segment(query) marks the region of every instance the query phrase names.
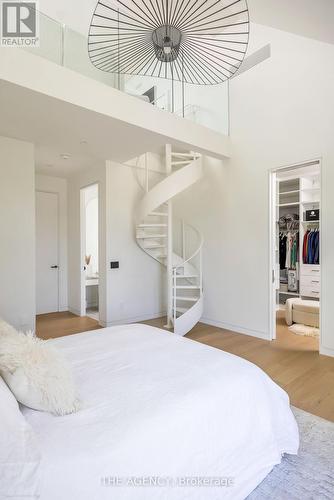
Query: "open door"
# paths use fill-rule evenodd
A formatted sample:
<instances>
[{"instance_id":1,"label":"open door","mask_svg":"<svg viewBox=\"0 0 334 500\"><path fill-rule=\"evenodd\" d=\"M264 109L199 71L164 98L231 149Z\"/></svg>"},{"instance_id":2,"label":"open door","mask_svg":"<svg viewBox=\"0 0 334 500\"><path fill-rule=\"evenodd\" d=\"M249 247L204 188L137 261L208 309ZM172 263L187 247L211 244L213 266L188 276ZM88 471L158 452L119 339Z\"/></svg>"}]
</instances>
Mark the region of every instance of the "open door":
<instances>
[{"instance_id":1,"label":"open door","mask_svg":"<svg viewBox=\"0 0 334 500\"><path fill-rule=\"evenodd\" d=\"M88 316L99 321L99 189L98 184L94 184L81 189L80 197L81 205L81 256L80 260L81 272L81 308L80 312L81 316Z\"/></svg>"},{"instance_id":2,"label":"open door","mask_svg":"<svg viewBox=\"0 0 334 500\"><path fill-rule=\"evenodd\" d=\"M321 160L312 160L300 164L279 168L274 171L270 172L270 262L269 266L270 320L269 328L271 340L283 341L286 345L293 345L297 348L306 348L311 351L319 351L320 335L320 317L321 299L320 295L321 267Z\"/></svg>"}]
</instances>

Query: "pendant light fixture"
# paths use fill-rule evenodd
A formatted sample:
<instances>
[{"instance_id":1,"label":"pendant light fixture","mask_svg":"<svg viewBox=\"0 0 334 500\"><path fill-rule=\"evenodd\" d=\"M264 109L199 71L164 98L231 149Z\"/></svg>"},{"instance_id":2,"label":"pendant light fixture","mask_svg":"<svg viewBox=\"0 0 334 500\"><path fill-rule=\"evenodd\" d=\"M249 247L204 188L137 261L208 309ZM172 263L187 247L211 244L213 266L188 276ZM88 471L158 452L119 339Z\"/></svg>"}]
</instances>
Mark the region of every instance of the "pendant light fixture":
<instances>
[{"instance_id":1,"label":"pendant light fixture","mask_svg":"<svg viewBox=\"0 0 334 500\"><path fill-rule=\"evenodd\" d=\"M92 18L89 33L88 47L90 60L98 69L111 73L137 75L165 78L192 84L205 85L218 84L227 80L237 71L243 60L247 49L249 33L249 16L246 0L99 0Z\"/></svg>"}]
</instances>

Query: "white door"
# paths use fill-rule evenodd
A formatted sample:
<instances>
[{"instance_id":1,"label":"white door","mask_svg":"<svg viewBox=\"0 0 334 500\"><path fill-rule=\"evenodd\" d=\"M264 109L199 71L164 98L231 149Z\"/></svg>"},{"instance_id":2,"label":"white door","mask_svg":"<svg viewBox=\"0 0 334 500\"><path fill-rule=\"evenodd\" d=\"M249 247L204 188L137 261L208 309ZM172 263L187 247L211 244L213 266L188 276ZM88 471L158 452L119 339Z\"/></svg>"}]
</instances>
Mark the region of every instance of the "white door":
<instances>
[{"instance_id":1,"label":"white door","mask_svg":"<svg viewBox=\"0 0 334 500\"><path fill-rule=\"evenodd\" d=\"M42 314L51 312L55 312L59 310L59 288L58 245L58 195L54 193L40 192L36 192L36 309L37 314Z\"/></svg>"},{"instance_id":2,"label":"white door","mask_svg":"<svg viewBox=\"0 0 334 500\"><path fill-rule=\"evenodd\" d=\"M279 250L279 246L277 228L277 222L279 213L277 195L278 197L277 182L277 177L275 172L270 173L270 227L269 231L270 243L270 320L269 331L271 340L276 339L276 320L277 298L277 294L280 284Z\"/></svg>"}]
</instances>

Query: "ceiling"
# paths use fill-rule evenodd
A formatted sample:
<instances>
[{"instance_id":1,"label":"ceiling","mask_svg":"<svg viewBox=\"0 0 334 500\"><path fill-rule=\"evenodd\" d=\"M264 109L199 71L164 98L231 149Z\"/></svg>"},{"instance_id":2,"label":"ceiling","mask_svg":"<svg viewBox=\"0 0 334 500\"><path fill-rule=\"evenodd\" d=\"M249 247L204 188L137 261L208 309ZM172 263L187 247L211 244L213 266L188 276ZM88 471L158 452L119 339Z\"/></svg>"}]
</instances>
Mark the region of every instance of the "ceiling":
<instances>
[{"instance_id":1,"label":"ceiling","mask_svg":"<svg viewBox=\"0 0 334 500\"><path fill-rule=\"evenodd\" d=\"M63 177L69 176L79 170L104 164L106 157L119 162L124 162L141 154L145 151L159 152L166 142L166 138L155 133L119 120L80 107L5 81L0 79L0 135L33 142L35 147L36 168L38 172L49 175ZM64 159L61 155L68 155L69 159Z\"/></svg>"},{"instance_id":2,"label":"ceiling","mask_svg":"<svg viewBox=\"0 0 334 500\"><path fill-rule=\"evenodd\" d=\"M251 21L261 24L267 25L280 30L334 44L334 31L333 27L334 13L334 0L248 0Z\"/></svg>"},{"instance_id":3,"label":"ceiling","mask_svg":"<svg viewBox=\"0 0 334 500\"><path fill-rule=\"evenodd\" d=\"M53 176L68 177L77 171L103 165L107 159L120 163L124 163L148 151L159 154L163 152L166 143L171 143L176 148L182 150L192 149L196 143L198 152L221 158L225 156L230 143L216 132L203 129L193 122L182 135L177 132L184 129L182 123L173 115L157 109L132 97L127 99L133 99L131 111L135 119L140 113L137 105L147 108L147 122L140 120L126 121L118 117L83 107L4 80L0 80L0 136L9 137L33 143L35 147L36 168L37 172ZM159 126L155 126L155 120L159 120ZM202 130L206 130L205 138ZM114 109L111 101L110 108ZM108 111L108 106L104 107Z\"/></svg>"},{"instance_id":4,"label":"ceiling","mask_svg":"<svg viewBox=\"0 0 334 500\"><path fill-rule=\"evenodd\" d=\"M67 148L60 145L56 148L52 146L38 145L35 148L35 164L37 173L47 175L59 177L68 177L82 170L90 169L96 167L102 166L105 163L100 159L95 157L90 151L89 143L80 141L78 147L74 150L72 146Z\"/></svg>"},{"instance_id":5,"label":"ceiling","mask_svg":"<svg viewBox=\"0 0 334 500\"><path fill-rule=\"evenodd\" d=\"M334 11L334 0L248 0L251 21L257 23L267 25L285 31L312 38L329 43L334 43L334 31L333 27ZM39 0L39 8L43 12L62 23L66 24L75 30L87 35L92 15L98 0L80 0L80 9L77 9L75 0L56 0Z\"/></svg>"}]
</instances>

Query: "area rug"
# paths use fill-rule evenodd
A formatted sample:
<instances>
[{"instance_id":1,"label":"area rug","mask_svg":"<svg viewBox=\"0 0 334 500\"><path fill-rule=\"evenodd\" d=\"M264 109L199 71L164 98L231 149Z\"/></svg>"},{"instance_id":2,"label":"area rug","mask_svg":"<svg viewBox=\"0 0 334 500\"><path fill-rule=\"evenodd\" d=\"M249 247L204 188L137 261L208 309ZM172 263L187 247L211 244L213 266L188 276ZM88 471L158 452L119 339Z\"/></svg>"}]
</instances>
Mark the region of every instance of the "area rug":
<instances>
[{"instance_id":1,"label":"area rug","mask_svg":"<svg viewBox=\"0 0 334 500\"><path fill-rule=\"evenodd\" d=\"M296 323L289 327L289 330L294 333L298 335L309 336L315 337L319 337L320 333L320 332L319 328L309 326L302 324L298 324Z\"/></svg>"},{"instance_id":2,"label":"area rug","mask_svg":"<svg viewBox=\"0 0 334 500\"><path fill-rule=\"evenodd\" d=\"M282 460L256 489L252 493L246 500L329 500L334 499L334 423L323 419L293 407L293 411L299 426L300 438L300 447L298 456L285 455Z\"/></svg>"}]
</instances>

